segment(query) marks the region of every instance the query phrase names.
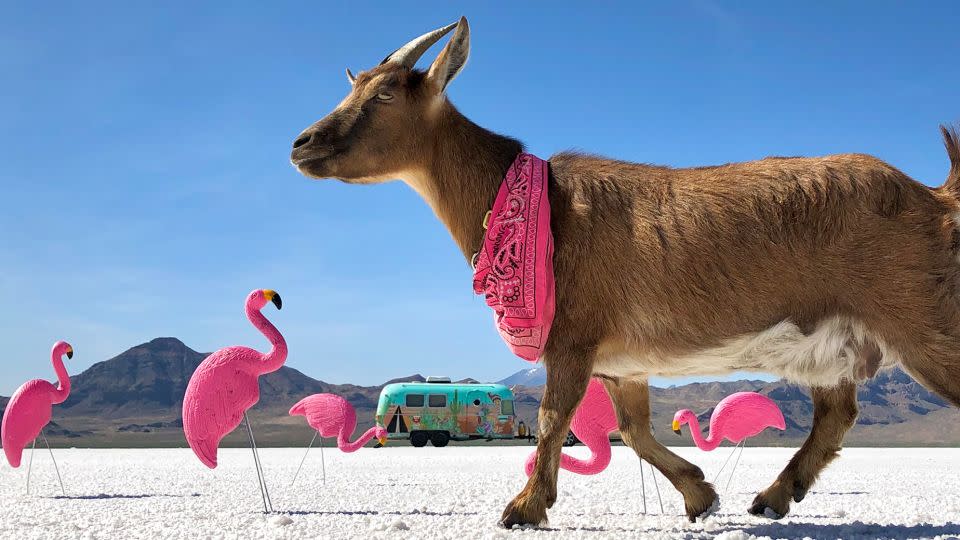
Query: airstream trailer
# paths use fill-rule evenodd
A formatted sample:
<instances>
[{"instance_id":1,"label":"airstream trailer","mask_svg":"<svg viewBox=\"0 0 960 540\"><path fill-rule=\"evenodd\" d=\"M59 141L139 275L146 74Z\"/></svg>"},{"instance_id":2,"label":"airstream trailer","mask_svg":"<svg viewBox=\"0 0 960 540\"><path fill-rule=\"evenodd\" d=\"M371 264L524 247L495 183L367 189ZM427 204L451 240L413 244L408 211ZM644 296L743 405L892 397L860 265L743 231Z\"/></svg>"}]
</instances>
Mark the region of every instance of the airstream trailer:
<instances>
[{"instance_id":1,"label":"airstream trailer","mask_svg":"<svg viewBox=\"0 0 960 540\"><path fill-rule=\"evenodd\" d=\"M451 383L448 378L429 377L426 382L394 383L385 386L381 392L376 415L376 423L386 428L390 439L408 439L414 447L424 447L428 442L437 447L444 447L450 440L514 438L514 395L508 387L498 384Z\"/></svg>"}]
</instances>

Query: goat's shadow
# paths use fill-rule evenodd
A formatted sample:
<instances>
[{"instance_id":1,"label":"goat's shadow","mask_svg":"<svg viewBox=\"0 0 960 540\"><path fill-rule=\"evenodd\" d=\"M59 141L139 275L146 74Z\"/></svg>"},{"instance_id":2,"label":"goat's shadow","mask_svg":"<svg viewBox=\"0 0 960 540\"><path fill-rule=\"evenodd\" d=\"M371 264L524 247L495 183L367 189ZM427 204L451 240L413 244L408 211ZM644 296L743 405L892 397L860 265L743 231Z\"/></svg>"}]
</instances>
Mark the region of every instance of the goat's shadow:
<instances>
[{"instance_id":1,"label":"goat's shadow","mask_svg":"<svg viewBox=\"0 0 960 540\"><path fill-rule=\"evenodd\" d=\"M168 498L176 498L199 497L200 493L193 493L188 495L178 494L110 494L103 493L92 495L59 495L44 498L64 500L99 500L122 499L141 499L161 497Z\"/></svg>"},{"instance_id":2,"label":"goat's shadow","mask_svg":"<svg viewBox=\"0 0 960 540\"><path fill-rule=\"evenodd\" d=\"M938 525L924 523L911 525L870 523L857 520L849 523L835 524L820 524L799 522L756 524L739 527L733 526L709 531L713 534L741 531L754 536L781 538L859 538L882 539L917 538L960 535L960 523L951 522Z\"/></svg>"},{"instance_id":3,"label":"goat's shadow","mask_svg":"<svg viewBox=\"0 0 960 540\"><path fill-rule=\"evenodd\" d=\"M828 538L892 540L906 538L954 537L960 535L960 523L948 523L941 525L926 524L908 525L889 525L856 521L848 524L774 523L761 525L731 526L716 529L702 530L675 528L660 529L656 527L642 527L634 528L593 526L573 527L520 527L520 529L559 532L608 532L651 534L656 533L670 533L682 538L714 537L724 533L742 533L758 537L795 539L812 538Z\"/></svg>"}]
</instances>

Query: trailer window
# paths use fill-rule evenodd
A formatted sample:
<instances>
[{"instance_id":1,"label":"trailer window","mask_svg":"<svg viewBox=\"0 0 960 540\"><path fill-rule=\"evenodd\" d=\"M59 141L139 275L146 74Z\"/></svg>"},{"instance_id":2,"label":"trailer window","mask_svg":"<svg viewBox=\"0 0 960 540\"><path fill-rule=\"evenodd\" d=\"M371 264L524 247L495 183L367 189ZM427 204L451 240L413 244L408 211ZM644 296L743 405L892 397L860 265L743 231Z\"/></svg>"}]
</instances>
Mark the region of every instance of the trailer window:
<instances>
[{"instance_id":1,"label":"trailer window","mask_svg":"<svg viewBox=\"0 0 960 540\"><path fill-rule=\"evenodd\" d=\"M444 394L430 394L428 400L428 407L443 408L447 406L447 396Z\"/></svg>"},{"instance_id":2,"label":"trailer window","mask_svg":"<svg viewBox=\"0 0 960 540\"><path fill-rule=\"evenodd\" d=\"M513 400L501 400L501 415L514 415L514 404Z\"/></svg>"},{"instance_id":3,"label":"trailer window","mask_svg":"<svg viewBox=\"0 0 960 540\"><path fill-rule=\"evenodd\" d=\"M408 394L406 396L405 405L408 407L423 407L424 403L424 395L420 394Z\"/></svg>"}]
</instances>

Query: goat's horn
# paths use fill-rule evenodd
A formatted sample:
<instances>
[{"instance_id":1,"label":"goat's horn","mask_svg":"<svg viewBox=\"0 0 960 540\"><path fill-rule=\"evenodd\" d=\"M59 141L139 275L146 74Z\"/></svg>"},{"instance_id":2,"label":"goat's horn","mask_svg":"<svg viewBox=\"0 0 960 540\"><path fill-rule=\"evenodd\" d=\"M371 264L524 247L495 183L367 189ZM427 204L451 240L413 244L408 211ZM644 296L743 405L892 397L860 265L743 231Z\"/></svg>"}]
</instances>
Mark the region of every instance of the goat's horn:
<instances>
[{"instance_id":1,"label":"goat's horn","mask_svg":"<svg viewBox=\"0 0 960 540\"><path fill-rule=\"evenodd\" d=\"M413 67L424 53L433 45L452 30L457 27L458 23L456 22L441 28L427 33L416 38L387 56L381 63L381 65L388 63L396 63L409 68Z\"/></svg>"}]
</instances>

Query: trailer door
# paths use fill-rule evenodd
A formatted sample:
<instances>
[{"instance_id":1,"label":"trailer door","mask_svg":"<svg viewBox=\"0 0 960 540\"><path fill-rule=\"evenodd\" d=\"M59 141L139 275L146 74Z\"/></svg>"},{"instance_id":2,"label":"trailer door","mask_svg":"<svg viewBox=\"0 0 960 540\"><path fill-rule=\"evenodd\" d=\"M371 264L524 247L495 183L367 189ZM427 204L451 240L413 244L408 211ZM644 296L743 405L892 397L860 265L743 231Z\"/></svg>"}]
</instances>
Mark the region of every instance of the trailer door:
<instances>
[{"instance_id":1,"label":"trailer door","mask_svg":"<svg viewBox=\"0 0 960 540\"><path fill-rule=\"evenodd\" d=\"M409 431L401 409L398 405L393 416L388 425L387 428L388 433L408 433Z\"/></svg>"}]
</instances>

